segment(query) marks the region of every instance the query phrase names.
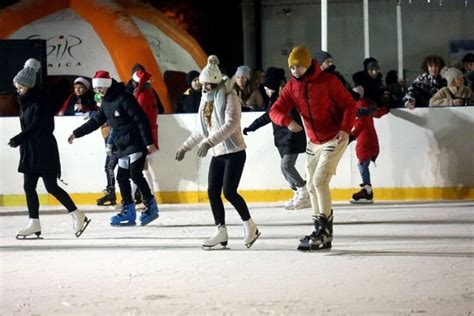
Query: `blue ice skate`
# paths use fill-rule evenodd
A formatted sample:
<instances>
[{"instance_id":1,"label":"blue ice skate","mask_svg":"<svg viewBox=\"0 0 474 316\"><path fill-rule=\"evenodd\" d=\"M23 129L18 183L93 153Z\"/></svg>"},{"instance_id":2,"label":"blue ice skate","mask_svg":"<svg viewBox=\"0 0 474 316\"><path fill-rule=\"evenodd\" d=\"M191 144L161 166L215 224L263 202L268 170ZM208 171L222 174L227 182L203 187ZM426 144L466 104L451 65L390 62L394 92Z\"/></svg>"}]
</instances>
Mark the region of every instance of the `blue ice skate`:
<instances>
[{"instance_id":1,"label":"blue ice skate","mask_svg":"<svg viewBox=\"0 0 474 316\"><path fill-rule=\"evenodd\" d=\"M148 224L159 217L159 212L158 207L156 201L154 197L153 197L144 203L146 207L146 211L142 212L140 218L141 226L144 226Z\"/></svg>"},{"instance_id":2,"label":"blue ice skate","mask_svg":"<svg viewBox=\"0 0 474 316\"><path fill-rule=\"evenodd\" d=\"M111 218L111 225L114 226L135 226L136 224L135 219L136 221L136 216L135 203L131 203L126 205L122 205L122 211Z\"/></svg>"}]
</instances>

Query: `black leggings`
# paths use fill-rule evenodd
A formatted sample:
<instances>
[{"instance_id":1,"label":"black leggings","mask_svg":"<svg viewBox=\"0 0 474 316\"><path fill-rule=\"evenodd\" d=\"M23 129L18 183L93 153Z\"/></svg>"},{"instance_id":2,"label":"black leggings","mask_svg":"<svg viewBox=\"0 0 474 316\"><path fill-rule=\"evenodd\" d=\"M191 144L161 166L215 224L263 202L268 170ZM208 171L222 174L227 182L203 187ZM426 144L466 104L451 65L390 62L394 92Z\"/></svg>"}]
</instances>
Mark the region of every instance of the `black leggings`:
<instances>
[{"instance_id":1,"label":"black leggings","mask_svg":"<svg viewBox=\"0 0 474 316\"><path fill-rule=\"evenodd\" d=\"M118 162L118 158L116 153L110 153L112 154L106 156L105 164L104 169L106 174L107 182L107 188L110 189L115 189L115 167L117 166Z\"/></svg>"},{"instance_id":2,"label":"black leggings","mask_svg":"<svg viewBox=\"0 0 474 316\"><path fill-rule=\"evenodd\" d=\"M129 165L129 169L121 168L119 162L119 166L117 176L117 181L119 185L122 198L122 204L127 205L133 202L131 189L130 178L136 184L142 195L144 203L147 203L153 196L147 182L143 175L143 171L146 159L146 152L143 152L142 156L138 159Z\"/></svg>"},{"instance_id":3,"label":"black leggings","mask_svg":"<svg viewBox=\"0 0 474 316\"><path fill-rule=\"evenodd\" d=\"M213 157L210 164L208 178L208 195L216 226L217 225L225 225L225 211L221 195L222 190L225 197L235 208L244 222L250 219L249 211L245 201L237 192L238 187L246 160L246 151L239 151L239 152Z\"/></svg>"},{"instance_id":4,"label":"black leggings","mask_svg":"<svg viewBox=\"0 0 474 316\"><path fill-rule=\"evenodd\" d=\"M24 185L23 185L26 196L29 218L39 219L39 200L38 195L36 189L38 181L41 176L47 192L54 196L70 213L78 209L66 191L59 187L57 183L57 174L44 174L28 173L24 173Z\"/></svg>"}]
</instances>

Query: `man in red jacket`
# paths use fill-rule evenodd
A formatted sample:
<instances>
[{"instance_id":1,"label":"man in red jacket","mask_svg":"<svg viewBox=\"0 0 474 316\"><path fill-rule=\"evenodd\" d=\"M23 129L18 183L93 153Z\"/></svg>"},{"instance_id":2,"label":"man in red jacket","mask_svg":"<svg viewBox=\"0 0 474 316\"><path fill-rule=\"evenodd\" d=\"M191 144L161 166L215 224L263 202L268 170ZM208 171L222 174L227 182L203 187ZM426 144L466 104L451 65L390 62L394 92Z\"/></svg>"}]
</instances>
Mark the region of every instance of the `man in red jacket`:
<instances>
[{"instance_id":1,"label":"man in red jacket","mask_svg":"<svg viewBox=\"0 0 474 316\"><path fill-rule=\"evenodd\" d=\"M307 184L313 210L313 219L315 230L309 235L302 238L297 249L304 251L332 248L333 218L332 203L329 183L335 172L340 159L348 144L349 135L354 123L356 111L355 102L350 94L334 75L321 70L317 61L313 60L308 49L302 46L296 46L291 52L288 59L289 68L293 77L284 88L279 97L270 110L270 117L274 123L286 127L293 132L298 132L303 128L288 115L291 109L295 107L303 118L303 124L309 139L306 151L307 155L306 168Z\"/></svg>"}]
</instances>

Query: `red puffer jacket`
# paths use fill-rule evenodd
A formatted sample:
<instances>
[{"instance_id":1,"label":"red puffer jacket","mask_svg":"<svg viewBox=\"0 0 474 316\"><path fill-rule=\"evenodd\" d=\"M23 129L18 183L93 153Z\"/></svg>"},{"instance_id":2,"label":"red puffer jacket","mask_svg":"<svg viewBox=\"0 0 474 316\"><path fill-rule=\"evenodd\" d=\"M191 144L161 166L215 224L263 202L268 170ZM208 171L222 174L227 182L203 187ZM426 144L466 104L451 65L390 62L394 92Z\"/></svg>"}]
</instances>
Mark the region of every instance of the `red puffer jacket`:
<instances>
[{"instance_id":1,"label":"red puffer jacket","mask_svg":"<svg viewBox=\"0 0 474 316\"><path fill-rule=\"evenodd\" d=\"M375 113L371 114L358 115L354 125L354 128L351 134L357 141L356 148L356 155L359 161L362 162L369 160L375 161L379 153L379 146L377 134L374 125L373 117L379 118L388 113L388 108L382 107L377 109ZM365 99L361 99L357 101L357 107L367 111L361 111L362 113L366 113L372 105L370 100Z\"/></svg>"},{"instance_id":2,"label":"red puffer jacket","mask_svg":"<svg viewBox=\"0 0 474 316\"><path fill-rule=\"evenodd\" d=\"M159 149L158 142L158 128L157 121L158 113L157 104L157 100L149 83L151 76L149 73L138 70L137 75L140 79L136 88L133 93L143 111L144 111L149 121L152 133L154 145Z\"/></svg>"},{"instance_id":3,"label":"red puffer jacket","mask_svg":"<svg viewBox=\"0 0 474 316\"><path fill-rule=\"evenodd\" d=\"M286 85L275 103L270 110L270 117L275 124L287 127L291 121L289 114L292 108L296 107L303 119L304 126L311 142L317 144L324 143L334 138L341 129L349 134L353 126L355 120L356 108L355 102L350 94L335 76L326 72L322 72L319 65L314 59L309 69L300 79L292 78Z\"/></svg>"}]
</instances>

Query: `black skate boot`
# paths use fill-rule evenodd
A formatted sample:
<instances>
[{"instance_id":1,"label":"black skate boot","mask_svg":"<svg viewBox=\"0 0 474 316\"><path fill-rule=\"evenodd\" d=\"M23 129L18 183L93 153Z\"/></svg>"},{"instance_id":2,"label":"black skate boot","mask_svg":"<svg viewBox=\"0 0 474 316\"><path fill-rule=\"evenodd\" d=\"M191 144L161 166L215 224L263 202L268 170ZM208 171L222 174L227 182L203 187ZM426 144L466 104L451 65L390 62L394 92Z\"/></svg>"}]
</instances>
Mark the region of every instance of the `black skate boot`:
<instances>
[{"instance_id":1,"label":"black skate boot","mask_svg":"<svg viewBox=\"0 0 474 316\"><path fill-rule=\"evenodd\" d=\"M116 203L116 199L115 188L109 187L107 187L105 191L104 189L104 196L98 199L97 200L97 205L100 206L104 206L115 205Z\"/></svg>"},{"instance_id":2,"label":"black skate boot","mask_svg":"<svg viewBox=\"0 0 474 316\"><path fill-rule=\"evenodd\" d=\"M328 219L324 214L319 214L313 217L315 229L311 234L301 239L297 249L301 251L321 250L326 249L330 249L332 246L333 222L333 213L331 210L331 214Z\"/></svg>"},{"instance_id":3,"label":"black skate boot","mask_svg":"<svg viewBox=\"0 0 474 316\"><path fill-rule=\"evenodd\" d=\"M372 204L373 202L373 191L371 185L369 185L361 184L362 189L358 192L354 194L353 193L352 199L350 202L354 204Z\"/></svg>"}]
</instances>

